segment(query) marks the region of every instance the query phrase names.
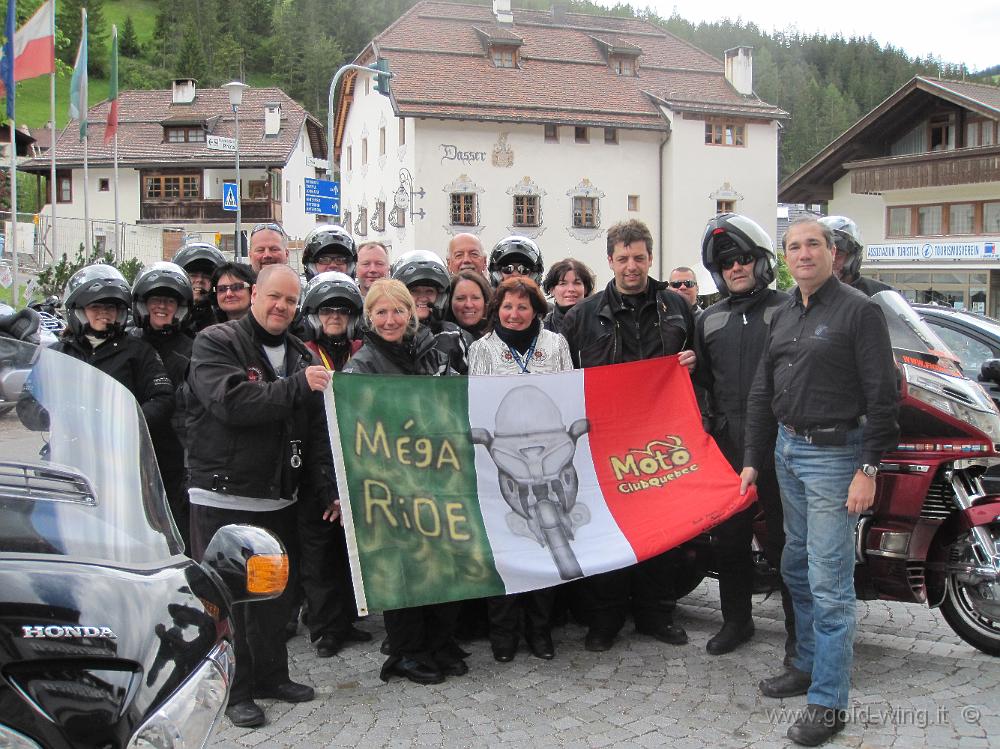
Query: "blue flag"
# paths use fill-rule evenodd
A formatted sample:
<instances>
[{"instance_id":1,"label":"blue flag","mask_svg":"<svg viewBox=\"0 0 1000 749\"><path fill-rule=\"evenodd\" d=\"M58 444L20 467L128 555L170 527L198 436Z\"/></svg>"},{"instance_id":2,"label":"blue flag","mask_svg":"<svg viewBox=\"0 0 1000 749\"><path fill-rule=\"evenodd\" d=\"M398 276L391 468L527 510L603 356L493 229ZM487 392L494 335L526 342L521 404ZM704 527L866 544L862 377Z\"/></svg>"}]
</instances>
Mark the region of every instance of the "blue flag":
<instances>
[{"instance_id":1,"label":"blue flag","mask_svg":"<svg viewBox=\"0 0 1000 749\"><path fill-rule=\"evenodd\" d=\"M0 60L0 80L3 84L6 94L6 109L7 117L13 122L15 114L14 51L15 20L16 0L8 0L4 34L5 39Z\"/></svg>"}]
</instances>

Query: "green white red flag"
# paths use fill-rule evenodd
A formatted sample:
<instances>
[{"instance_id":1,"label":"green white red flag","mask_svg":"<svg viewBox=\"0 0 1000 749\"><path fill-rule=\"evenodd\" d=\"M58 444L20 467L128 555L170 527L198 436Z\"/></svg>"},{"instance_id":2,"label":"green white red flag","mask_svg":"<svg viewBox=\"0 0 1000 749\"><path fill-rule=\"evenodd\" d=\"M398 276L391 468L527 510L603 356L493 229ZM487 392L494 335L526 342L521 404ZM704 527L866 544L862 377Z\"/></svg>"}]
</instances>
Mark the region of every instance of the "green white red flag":
<instances>
[{"instance_id":1,"label":"green white red flag","mask_svg":"<svg viewBox=\"0 0 1000 749\"><path fill-rule=\"evenodd\" d=\"M532 590L634 564L681 544L749 505L755 495L739 495L739 478L703 429L690 378L674 356L635 363L550 374L509 377L435 377L335 374L327 406L358 607L360 613Z\"/></svg>"},{"instance_id":2,"label":"green white red flag","mask_svg":"<svg viewBox=\"0 0 1000 749\"><path fill-rule=\"evenodd\" d=\"M104 144L107 145L114 137L117 131L119 111L118 92L118 37L117 26L113 24L111 62L108 99L110 103L104 136Z\"/></svg>"}]
</instances>

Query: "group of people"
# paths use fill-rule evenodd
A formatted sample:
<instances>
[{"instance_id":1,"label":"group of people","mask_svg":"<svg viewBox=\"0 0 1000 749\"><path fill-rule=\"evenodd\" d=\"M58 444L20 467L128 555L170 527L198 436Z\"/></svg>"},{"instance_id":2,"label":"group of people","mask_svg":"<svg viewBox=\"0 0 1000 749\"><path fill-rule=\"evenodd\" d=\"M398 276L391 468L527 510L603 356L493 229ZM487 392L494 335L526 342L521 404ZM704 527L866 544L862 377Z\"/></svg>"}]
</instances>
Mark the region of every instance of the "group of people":
<instances>
[{"instance_id":1,"label":"group of people","mask_svg":"<svg viewBox=\"0 0 1000 749\"><path fill-rule=\"evenodd\" d=\"M199 560L216 529L228 523L247 523L271 529L288 547L294 574L281 598L234 607L237 668L226 715L238 726L258 726L267 720L255 697L310 701L314 689L289 679L285 631L298 597L305 601L308 629L321 657L334 656L346 643L373 639L355 620L348 562L322 394L334 372L410 375L521 375L673 356L691 372L707 427L746 489L755 482L769 528L767 558L782 571L786 636L783 672L759 685L771 698L807 694L810 707L788 732L793 741L815 746L839 731L848 693L854 625L853 530L856 515L872 503L880 453L895 445L895 372L884 319L864 294L878 290L858 275L862 248L855 224L843 217L795 221L784 236L783 251L797 286L792 295L772 289L777 256L767 232L746 216L729 213L713 217L703 235L702 260L723 298L706 310L699 309L697 277L689 267L678 267L664 283L650 277L654 243L648 227L635 219L614 225L606 232L610 283L598 291L593 271L572 257L545 267L538 245L528 237L507 236L487 254L477 235L459 233L449 242L445 259L430 251L407 252L391 263L387 246L373 240L359 244L339 225L320 225L307 236L302 254L305 279L288 266L288 237L279 224L257 224L249 234L249 264L229 262L213 245L193 243L141 272L131 287L111 266L87 266L70 279L64 301L68 325L61 349L110 373L136 395L149 426L171 508L190 555ZM673 551L627 568L584 578L568 586L493 598L480 605L463 601L385 612L384 680L396 676L429 685L468 671L457 636L460 619L481 618L497 662L513 660L522 636L535 657L554 658L552 623L566 607L587 626L586 650L608 651L631 614L638 632L675 646L689 639L674 619ZM713 655L729 653L753 636L751 558L753 508L714 528L723 623L706 648Z\"/></svg>"}]
</instances>

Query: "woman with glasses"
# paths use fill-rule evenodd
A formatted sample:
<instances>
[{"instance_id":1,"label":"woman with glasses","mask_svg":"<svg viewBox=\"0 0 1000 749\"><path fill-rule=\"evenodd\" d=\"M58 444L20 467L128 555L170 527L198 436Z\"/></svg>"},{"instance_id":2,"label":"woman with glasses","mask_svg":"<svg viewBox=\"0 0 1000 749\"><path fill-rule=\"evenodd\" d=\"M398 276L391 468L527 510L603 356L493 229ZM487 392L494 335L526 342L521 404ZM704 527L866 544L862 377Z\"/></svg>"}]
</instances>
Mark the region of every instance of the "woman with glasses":
<instances>
[{"instance_id":1,"label":"woman with glasses","mask_svg":"<svg viewBox=\"0 0 1000 749\"><path fill-rule=\"evenodd\" d=\"M570 258L566 258L553 264L547 272L542 285L543 291L553 299L553 307L544 319L543 325L548 331L559 332L563 317L576 303L592 294L595 286L595 279L593 271L580 261Z\"/></svg>"},{"instance_id":2,"label":"woman with glasses","mask_svg":"<svg viewBox=\"0 0 1000 749\"><path fill-rule=\"evenodd\" d=\"M220 322L239 319L246 315L250 307L252 287L256 281L256 274L250 266L245 264L228 262L216 269L212 280L213 304L217 311L217 317Z\"/></svg>"},{"instance_id":3,"label":"woman with glasses","mask_svg":"<svg viewBox=\"0 0 1000 749\"><path fill-rule=\"evenodd\" d=\"M419 324L415 302L405 284L398 280L385 278L374 281L365 297L364 312L367 324L362 348L348 363L343 372L403 375L432 375L451 374L446 355L438 347L434 336L427 327ZM384 611L384 622L388 638L382 649L388 656L379 676L387 682L393 674L420 684L438 684L448 676L461 676L469 670L463 659L468 656L455 642L454 636L459 605L453 602Z\"/></svg>"}]
</instances>

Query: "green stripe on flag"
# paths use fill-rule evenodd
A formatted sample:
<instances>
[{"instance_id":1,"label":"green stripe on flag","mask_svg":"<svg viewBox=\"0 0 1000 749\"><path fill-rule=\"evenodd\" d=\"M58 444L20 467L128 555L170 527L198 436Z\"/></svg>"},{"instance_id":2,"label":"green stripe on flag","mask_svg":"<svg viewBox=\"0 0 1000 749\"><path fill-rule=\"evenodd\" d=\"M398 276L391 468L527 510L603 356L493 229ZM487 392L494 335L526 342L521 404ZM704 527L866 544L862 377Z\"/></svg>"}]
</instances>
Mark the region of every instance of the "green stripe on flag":
<instances>
[{"instance_id":1,"label":"green stripe on flag","mask_svg":"<svg viewBox=\"0 0 1000 749\"><path fill-rule=\"evenodd\" d=\"M496 568L478 504L474 449L469 436L467 378L337 374L333 379L339 435L354 532L368 606L373 612L429 603L504 594L505 588ZM343 493L345 477L339 476Z\"/></svg>"}]
</instances>

